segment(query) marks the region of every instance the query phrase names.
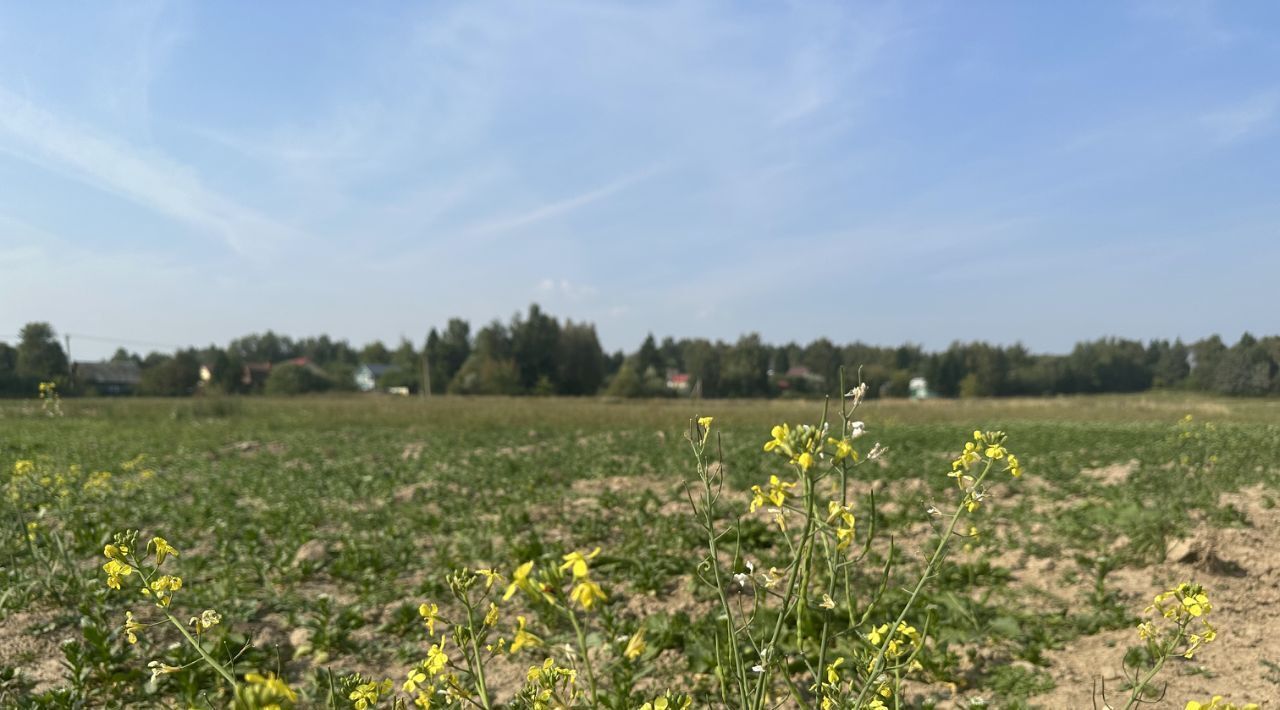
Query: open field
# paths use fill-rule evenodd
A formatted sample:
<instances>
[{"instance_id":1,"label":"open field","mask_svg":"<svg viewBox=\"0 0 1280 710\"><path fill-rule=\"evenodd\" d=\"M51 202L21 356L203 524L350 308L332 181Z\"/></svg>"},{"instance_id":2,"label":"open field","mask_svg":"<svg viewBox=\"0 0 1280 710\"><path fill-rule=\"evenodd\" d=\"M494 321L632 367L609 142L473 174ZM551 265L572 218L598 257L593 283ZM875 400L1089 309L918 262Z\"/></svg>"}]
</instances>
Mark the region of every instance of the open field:
<instances>
[{"instance_id":1,"label":"open field","mask_svg":"<svg viewBox=\"0 0 1280 710\"><path fill-rule=\"evenodd\" d=\"M510 571L527 560L558 564L565 552L603 548L591 567L609 600L592 612L593 641L613 683L638 689L614 704L633 707L667 686L711 698L717 604L693 572L706 549L681 483L696 476L686 432L694 415L713 415L723 452L723 514L742 515L742 556L767 569L781 551L766 511L748 514L749 488L785 471L785 462L760 450L774 424L818 421L823 403L796 401L616 402L562 399L335 398L63 401L64 417L44 417L38 402L0 402L0 482L9 487L0 566L0 706L174 706L220 704L218 676L204 665L162 677L158 690L149 684L148 661L184 664L191 656L161 629L149 629L131 646L121 629L126 609L143 610L138 597L107 589L100 565L113 532L133 527L165 538L181 552L169 572L185 580L174 606L192 614L216 608L224 621L207 639L213 649L241 650L236 670L278 671L310 707L330 703L330 677L353 671L399 681L425 650L419 603L449 601L448 571L463 567ZM1189 660L1173 658L1159 679L1169 684L1161 708L1217 693L1274 708L1280 684L1280 402L1139 395L1080 398L866 403L857 415L889 453L858 468L853 485L860 534L872 527L864 494L875 491L877 536L867 561L878 564L894 537L899 555L885 602L900 601L935 534L926 509L956 506L949 464L975 428L1006 431L1026 473L1018 480L1002 480L972 519L982 533L959 546L917 605L913 620L932 629L902 698L908 707L970 707L976 697L995 707L1087 707L1095 678L1119 694L1121 659L1142 652L1134 629L1153 594L1192 578L1210 590L1219 637ZM546 654L532 649L496 659L490 681L501 701ZM564 619L526 602L498 622L505 630L522 614L539 635L561 641L572 636ZM638 659L620 659L620 643L643 626L648 647ZM33 461L34 473L15 478L18 461Z\"/></svg>"}]
</instances>

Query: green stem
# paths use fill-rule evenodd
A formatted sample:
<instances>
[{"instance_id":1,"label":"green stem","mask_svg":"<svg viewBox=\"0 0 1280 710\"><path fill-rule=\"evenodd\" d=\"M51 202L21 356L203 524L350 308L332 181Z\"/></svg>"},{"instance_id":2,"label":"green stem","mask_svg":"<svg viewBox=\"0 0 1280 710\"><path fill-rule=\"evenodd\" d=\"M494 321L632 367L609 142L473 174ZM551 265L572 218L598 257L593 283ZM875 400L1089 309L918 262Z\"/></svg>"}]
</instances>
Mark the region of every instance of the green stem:
<instances>
[{"instance_id":1,"label":"green stem","mask_svg":"<svg viewBox=\"0 0 1280 710\"><path fill-rule=\"evenodd\" d=\"M812 538L814 523L812 515L806 517L804 529L800 538L801 542L801 548L789 570L791 576L781 609L768 643L764 650L772 655L776 653L777 645L789 611L794 606L801 575L800 568L803 558L804 541ZM754 702L752 707L761 707L765 696L768 673L764 672L760 674L756 689ZM770 657L762 660L762 665L766 666L774 660Z\"/></svg>"},{"instance_id":2,"label":"green stem","mask_svg":"<svg viewBox=\"0 0 1280 710\"><path fill-rule=\"evenodd\" d=\"M585 640L585 636L574 612L571 607L567 607L568 615L575 632L577 639L579 648L588 677L592 703L593 707L599 707L597 684Z\"/></svg>"},{"instance_id":3,"label":"green stem","mask_svg":"<svg viewBox=\"0 0 1280 710\"><path fill-rule=\"evenodd\" d=\"M1178 632L1161 651L1153 666L1149 671L1133 688L1129 699L1123 710L1128 710L1142 702L1142 693L1154 677L1159 673L1167 659L1172 653L1174 648L1180 643L1183 637L1183 629L1180 625Z\"/></svg>"},{"instance_id":4,"label":"green stem","mask_svg":"<svg viewBox=\"0 0 1280 710\"><path fill-rule=\"evenodd\" d=\"M885 657L889 646L896 634L898 626L904 621L928 580L932 577L944 556L958 521L966 509L963 500L955 510L946 529L943 533L935 550L905 604L885 636L870 667L868 682L863 685L853 707L860 707L866 695L875 684L875 680L883 670ZM982 473L971 486L975 490L986 477L992 468L994 460L988 459Z\"/></svg>"},{"instance_id":5,"label":"green stem","mask_svg":"<svg viewBox=\"0 0 1280 710\"><path fill-rule=\"evenodd\" d=\"M733 615L719 570L717 538L714 527L713 494L704 454L704 448L694 445L694 451L703 485L703 506L704 526L707 532L711 566L711 573L722 610L725 615L725 623L730 657L738 688L740 707L747 707L748 698L746 693L747 683L744 666L740 656L737 640L737 631L734 624Z\"/></svg>"},{"instance_id":6,"label":"green stem","mask_svg":"<svg viewBox=\"0 0 1280 710\"><path fill-rule=\"evenodd\" d=\"M475 681L476 688L480 701L481 706L488 710L491 706L488 697L484 669L484 663L481 657L476 637L473 607L470 603L466 603L466 608L468 623L469 644L472 652L472 659L468 659Z\"/></svg>"},{"instance_id":7,"label":"green stem","mask_svg":"<svg viewBox=\"0 0 1280 710\"><path fill-rule=\"evenodd\" d=\"M233 674L223 665L206 652L200 644L189 632L181 622L168 611L164 609L163 614L173 626L178 629L192 647L198 652L205 662L213 668L229 682L234 690L238 685Z\"/></svg>"}]
</instances>

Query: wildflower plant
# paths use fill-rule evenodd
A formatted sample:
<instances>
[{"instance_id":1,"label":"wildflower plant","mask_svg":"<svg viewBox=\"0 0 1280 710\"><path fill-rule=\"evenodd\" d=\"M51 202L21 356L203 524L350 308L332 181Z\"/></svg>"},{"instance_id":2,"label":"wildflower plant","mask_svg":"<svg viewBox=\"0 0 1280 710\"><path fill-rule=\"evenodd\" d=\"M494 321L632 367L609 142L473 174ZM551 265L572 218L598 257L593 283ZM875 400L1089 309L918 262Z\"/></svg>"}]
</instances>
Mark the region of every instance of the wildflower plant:
<instances>
[{"instance_id":1,"label":"wildflower plant","mask_svg":"<svg viewBox=\"0 0 1280 710\"><path fill-rule=\"evenodd\" d=\"M971 519L986 499L995 472L1020 477L1022 464L1007 448L1005 433L976 431L946 472L959 488L954 510L937 529L937 543L905 601L895 611L882 608L894 558L892 542L884 566L869 575L879 582L861 587L862 569L875 536L875 495L871 492L860 507L849 492L860 467L885 455L887 449L877 442L867 447L862 441L870 428L855 416L868 391L864 382L846 392L834 417L827 406L817 424L777 424L762 448L782 463L765 484L752 485L745 507L748 515L764 509L780 541L781 558L758 564L741 549L741 517L726 499L723 466L714 464L718 448L711 436L713 420L707 416L691 421L687 436L696 464L698 480L688 486L689 498L706 541L707 553L697 567L700 579L714 591L720 607L720 628L715 639L720 702L733 707L766 708L788 700L802 706L819 705L822 709L876 707L898 700L904 678L922 668L916 657L924 647L929 625L915 619L915 606L926 584L937 575L954 540L979 534ZM869 522L860 529L859 518Z\"/></svg>"},{"instance_id":2,"label":"wildflower plant","mask_svg":"<svg viewBox=\"0 0 1280 710\"><path fill-rule=\"evenodd\" d=\"M42 410L46 416L53 417L59 417L63 416L61 404L61 398L58 392L56 383L51 381L41 381L38 386L39 398L41 400Z\"/></svg>"},{"instance_id":3,"label":"wildflower plant","mask_svg":"<svg viewBox=\"0 0 1280 710\"><path fill-rule=\"evenodd\" d=\"M138 531L128 530L113 536L113 542L103 548L106 561L101 567L107 588L120 592L137 592L149 602L147 611L136 615L133 610L126 611L121 631L131 646L157 626L176 629L194 656L189 662L175 666L156 659L148 662L152 684L158 683L164 676L181 672L201 663L205 664L225 680L232 692L232 707L246 709L273 708L282 709L292 707L297 694L273 674L247 673L242 681L237 678L233 665L239 654L231 655L229 662L219 661L210 652L204 637L223 622L217 610L206 609L183 622L175 610L174 600L184 588L183 579L165 568L166 563L180 556L179 551L164 538L157 536L141 543Z\"/></svg>"}]
</instances>

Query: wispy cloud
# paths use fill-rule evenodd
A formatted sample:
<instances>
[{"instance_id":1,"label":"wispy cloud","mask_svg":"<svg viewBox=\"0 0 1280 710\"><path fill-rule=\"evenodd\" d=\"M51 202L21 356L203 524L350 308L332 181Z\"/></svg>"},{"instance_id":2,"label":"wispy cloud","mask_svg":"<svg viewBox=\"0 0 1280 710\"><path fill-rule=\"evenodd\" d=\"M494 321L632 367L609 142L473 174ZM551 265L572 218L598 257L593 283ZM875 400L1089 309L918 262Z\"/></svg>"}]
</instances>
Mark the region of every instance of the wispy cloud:
<instances>
[{"instance_id":1,"label":"wispy cloud","mask_svg":"<svg viewBox=\"0 0 1280 710\"><path fill-rule=\"evenodd\" d=\"M536 291L543 296L559 296L574 300L579 300L594 296L599 292L596 288L589 285L573 283L566 279L559 279L545 278L538 283Z\"/></svg>"},{"instance_id":2,"label":"wispy cloud","mask_svg":"<svg viewBox=\"0 0 1280 710\"><path fill-rule=\"evenodd\" d=\"M1232 143L1252 137L1269 129L1274 123L1280 110L1280 91L1273 89L1258 93L1239 103L1205 114L1201 118L1201 123L1208 128L1216 139L1225 143Z\"/></svg>"},{"instance_id":3,"label":"wispy cloud","mask_svg":"<svg viewBox=\"0 0 1280 710\"><path fill-rule=\"evenodd\" d=\"M592 204L610 197L651 177L658 173L660 169L653 167L627 175L596 188L573 196L547 202L520 213L495 219L472 226L467 231L476 236L489 236L507 232L566 215Z\"/></svg>"},{"instance_id":4,"label":"wispy cloud","mask_svg":"<svg viewBox=\"0 0 1280 710\"><path fill-rule=\"evenodd\" d=\"M123 197L220 239L238 253L247 254L251 247L270 246L297 235L293 230L205 186L192 170L163 156L147 153L53 113L0 86L0 150L49 170L76 178L94 187Z\"/></svg>"}]
</instances>

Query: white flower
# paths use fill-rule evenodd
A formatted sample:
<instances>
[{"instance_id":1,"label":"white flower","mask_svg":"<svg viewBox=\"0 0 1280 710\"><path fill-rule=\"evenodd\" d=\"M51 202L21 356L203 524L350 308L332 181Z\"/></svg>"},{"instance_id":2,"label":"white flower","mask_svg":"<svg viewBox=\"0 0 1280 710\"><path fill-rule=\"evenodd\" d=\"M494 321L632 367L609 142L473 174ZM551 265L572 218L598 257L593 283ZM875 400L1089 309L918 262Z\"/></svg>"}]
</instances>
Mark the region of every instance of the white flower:
<instances>
[{"instance_id":1,"label":"white flower","mask_svg":"<svg viewBox=\"0 0 1280 710\"><path fill-rule=\"evenodd\" d=\"M747 582L749 577L746 573L735 573L733 576L734 581L741 586L745 586Z\"/></svg>"},{"instance_id":2,"label":"white flower","mask_svg":"<svg viewBox=\"0 0 1280 710\"><path fill-rule=\"evenodd\" d=\"M752 672L759 674L764 672L764 668L761 664L757 664L751 668Z\"/></svg>"},{"instance_id":3,"label":"white flower","mask_svg":"<svg viewBox=\"0 0 1280 710\"><path fill-rule=\"evenodd\" d=\"M867 455L867 460L874 460L880 458L889 449L886 447L882 447L880 443L876 442L870 451Z\"/></svg>"},{"instance_id":4,"label":"white flower","mask_svg":"<svg viewBox=\"0 0 1280 710\"><path fill-rule=\"evenodd\" d=\"M753 561L748 560L744 563L749 573L754 573L755 567Z\"/></svg>"},{"instance_id":5,"label":"white flower","mask_svg":"<svg viewBox=\"0 0 1280 710\"><path fill-rule=\"evenodd\" d=\"M854 421L849 423L849 438L854 439L861 437L866 433L866 428L864 422L860 421Z\"/></svg>"}]
</instances>

